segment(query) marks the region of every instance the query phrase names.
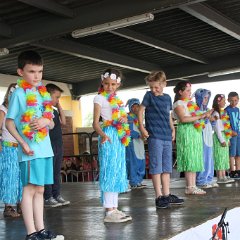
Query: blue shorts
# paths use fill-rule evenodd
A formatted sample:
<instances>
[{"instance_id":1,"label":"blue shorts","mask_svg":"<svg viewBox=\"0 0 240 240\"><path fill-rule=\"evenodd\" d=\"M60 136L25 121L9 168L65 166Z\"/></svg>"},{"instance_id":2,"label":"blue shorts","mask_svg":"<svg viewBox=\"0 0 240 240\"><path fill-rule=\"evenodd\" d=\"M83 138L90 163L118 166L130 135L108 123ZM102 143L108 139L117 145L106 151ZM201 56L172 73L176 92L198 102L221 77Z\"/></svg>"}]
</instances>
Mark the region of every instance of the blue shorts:
<instances>
[{"instance_id":1,"label":"blue shorts","mask_svg":"<svg viewBox=\"0 0 240 240\"><path fill-rule=\"evenodd\" d=\"M230 154L229 152L230 156L231 157L240 156L240 135L236 136L235 136L230 139L230 148L229 146Z\"/></svg>"},{"instance_id":2,"label":"blue shorts","mask_svg":"<svg viewBox=\"0 0 240 240\"><path fill-rule=\"evenodd\" d=\"M149 138L148 141L149 161L149 173L152 174L171 173L172 171L172 141L165 141L157 139L151 138Z\"/></svg>"},{"instance_id":3,"label":"blue shorts","mask_svg":"<svg viewBox=\"0 0 240 240\"><path fill-rule=\"evenodd\" d=\"M20 162L20 166L21 174L22 185L25 186L29 184L31 184L39 186L43 186L47 184L53 184L53 159L54 158L51 157L47 158L39 158L27 161Z\"/></svg>"}]
</instances>

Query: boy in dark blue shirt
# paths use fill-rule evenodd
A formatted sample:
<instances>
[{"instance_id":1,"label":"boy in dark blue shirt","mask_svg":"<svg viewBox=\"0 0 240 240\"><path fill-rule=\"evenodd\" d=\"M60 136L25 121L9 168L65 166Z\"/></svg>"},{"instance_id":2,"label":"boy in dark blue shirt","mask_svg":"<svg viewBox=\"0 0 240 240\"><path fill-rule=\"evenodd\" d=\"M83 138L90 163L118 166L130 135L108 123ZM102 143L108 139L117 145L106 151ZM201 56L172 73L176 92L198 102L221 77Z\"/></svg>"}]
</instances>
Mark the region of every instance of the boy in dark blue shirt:
<instances>
[{"instance_id":1,"label":"boy in dark blue shirt","mask_svg":"<svg viewBox=\"0 0 240 240\"><path fill-rule=\"evenodd\" d=\"M239 102L239 97L237 92L230 92L228 96L228 102L231 104L224 110L226 110L230 118L230 123L233 133L232 137L230 140L230 177L236 179L240 179L240 131L239 127L240 121L240 114L239 109L237 106Z\"/></svg>"},{"instance_id":2,"label":"boy in dark blue shirt","mask_svg":"<svg viewBox=\"0 0 240 240\"><path fill-rule=\"evenodd\" d=\"M49 131L49 134L54 155L53 160L53 165L54 183L51 185L45 185L44 197L45 201L44 203L45 207L56 207L64 205L69 205L70 201L65 200L60 193L60 181L61 169L63 158L63 149L62 134L61 125L66 125L66 119L62 108L59 103L59 99L63 90L54 84L47 84L46 87L51 96L54 109L54 113L53 111L54 116L53 120L55 125L54 124L54 128Z\"/></svg>"},{"instance_id":3,"label":"boy in dark blue shirt","mask_svg":"<svg viewBox=\"0 0 240 240\"><path fill-rule=\"evenodd\" d=\"M157 208L168 208L172 204L176 204L178 205L183 204L184 200L177 197L177 196L170 194L170 174L172 171L172 142L175 138L175 131L171 115L170 114L170 110L172 110L172 104L171 97L167 94L163 94L163 88L166 87L166 77L164 71L155 71L146 76L146 82L150 88L151 91L146 92L138 113L139 123L140 130L144 138L148 138L149 162L149 173L152 174L152 180L156 197L155 203ZM143 124L143 114L145 110L145 116L146 130Z\"/></svg>"}]
</instances>

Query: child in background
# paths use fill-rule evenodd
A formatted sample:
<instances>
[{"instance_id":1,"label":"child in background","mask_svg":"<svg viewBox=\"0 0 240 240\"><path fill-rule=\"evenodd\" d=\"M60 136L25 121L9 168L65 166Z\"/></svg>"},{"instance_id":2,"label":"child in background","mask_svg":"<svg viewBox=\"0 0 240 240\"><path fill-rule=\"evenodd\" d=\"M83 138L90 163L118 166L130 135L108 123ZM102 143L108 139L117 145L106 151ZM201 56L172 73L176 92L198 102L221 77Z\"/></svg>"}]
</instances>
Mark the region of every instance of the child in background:
<instances>
[{"instance_id":1,"label":"child in background","mask_svg":"<svg viewBox=\"0 0 240 240\"><path fill-rule=\"evenodd\" d=\"M226 176L226 172L229 168L229 139L231 138L232 134L232 130L230 124L229 117L227 113L224 109L225 104L226 104L225 100L225 96L222 94L217 94L214 99L213 102L213 107L214 111L212 115L214 118L215 116L216 121L213 127L214 131L213 141L214 147L214 167L216 171L218 180L217 183L222 184L230 183L235 181L232 179L228 179Z\"/></svg>"},{"instance_id":2,"label":"child in background","mask_svg":"<svg viewBox=\"0 0 240 240\"><path fill-rule=\"evenodd\" d=\"M48 129L54 127L53 119L53 110L51 102L51 98L46 88L42 85L43 61L40 55L34 51L23 51L18 57L18 66L17 73L22 78L18 80L18 87L13 93L10 100L9 107L7 115L6 126L8 130L20 145L19 149L19 157L22 183L24 188L23 193L22 202L21 202L23 217L27 233L25 240L37 240L41 239L62 240L65 238L61 235L57 235L50 231L45 230L43 218L43 196L45 184L53 184L53 153L49 136Z\"/></svg>"},{"instance_id":3,"label":"child in background","mask_svg":"<svg viewBox=\"0 0 240 240\"><path fill-rule=\"evenodd\" d=\"M171 97L167 94L163 93L163 90L167 83L165 73L162 71L154 71L147 76L145 80L151 91L149 91L145 94L138 113L139 125L143 138L148 138L149 163L149 172L152 176L152 180L155 192L155 202L156 208L167 208L171 205L181 205L185 201L170 193L170 175L172 171L172 142L175 138L175 131L170 111L172 108L172 104ZM143 124L143 115L145 111L146 130Z\"/></svg>"},{"instance_id":4,"label":"child in background","mask_svg":"<svg viewBox=\"0 0 240 240\"><path fill-rule=\"evenodd\" d=\"M203 136L203 155L204 167L204 171L200 172L197 173L197 177L196 181L197 185L201 188L207 188L218 187L218 184L213 182L214 172L213 150L213 141L212 130L213 132L212 126L210 121L214 119L209 118L211 119L205 119L205 127L202 132ZM207 107L209 100L211 96L211 92L209 90L205 89L198 89L194 94L195 99L197 104L201 111L205 112L209 110Z\"/></svg>"},{"instance_id":5,"label":"child in background","mask_svg":"<svg viewBox=\"0 0 240 240\"><path fill-rule=\"evenodd\" d=\"M177 151L177 168L179 172L185 172L186 185L185 194L190 195L202 195L207 193L200 188L196 187L196 172L200 172L204 170L203 163L203 150L202 129L204 128L205 122L204 118L210 117L212 111L208 111L204 113L200 110L196 103L191 100L191 83L187 81L179 81L174 89L175 97L173 106L174 112L174 118L178 120L177 129L176 139Z\"/></svg>"},{"instance_id":6,"label":"child in background","mask_svg":"<svg viewBox=\"0 0 240 240\"><path fill-rule=\"evenodd\" d=\"M53 158L53 167L54 183L51 185L45 185L44 194L44 199L45 199L44 203L45 207L56 207L64 205L69 205L70 201L65 200L61 195L60 190L61 167L63 159L63 150L62 131L61 126L66 124L66 119L62 108L59 102L63 90L54 84L47 84L46 86L47 90L50 94L52 102L54 108L53 112L54 116L53 120L54 122L54 128L49 131L49 134L54 155Z\"/></svg>"},{"instance_id":7,"label":"child in background","mask_svg":"<svg viewBox=\"0 0 240 240\"><path fill-rule=\"evenodd\" d=\"M2 138L0 144L0 200L4 202L5 206L3 213L4 217L19 217L21 212L20 206L20 202L22 197L22 186L20 176L20 172L18 158L18 152L17 150L18 144L15 138L10 134L6 128L5 124L8 107L9 100L16 86L16 82L9 85L9 86L5 95L4 100L0 108L0 128L2 131ZM13 207L17 202L17 212Z\"/></svg>"},{"instance_id":8,"label":"child in background","mask_svg":"<svg viewBox=\"0 0 240 240\"><path fill-rule=\"evenodd\" d=\"M128 121L131 133L131 141L127 147L126 148L126 156L127 168L129 183L132 189L141 188L147 187L145 186L147 185L143 185L142 182L145 175L145 164L146 166L145 157L144 142L141 136L137 115L139 110L139 106L140 104L139 99L135 98L133 98L128 100L127 104L129 108L128 119Z\"/></svg>"},{"instance_id":9,"label":"child in background","mask_svg":"<svg viewBox=\"0 0 240 240\"><path fill-rule=\"evenodd\" d=\"M125 147L129 144L130 138L130 133L129 126L127 123L127 115L124 109L123 103L116 95L116 90L121 86L121 75L119 71L114 69L106 69L101 76L101 86L99 90L99 94L94 98L94 105L93 128L99 135L99 140L98 151L100 170L99 181L103 206L107 212L103 222L125 222L133 219L121 211L118 210L118 193L125 192L128 188ZM100 116L104 122L101 125L100 121Z\"/></svg>"},{"instance_id":10,"label":"child in background","mask_svg":"<svg viewBox=\"0 0 240 240\"><path fill-rule=\"evenodd\" d=\"M237 106L239 102L239 96L237 92L230 92L228 96L228 101L230 104L229 106L225 108L230 119L230 123L232 130L232 137L230 140L230 174L229 176L234 179L240 179L240 128L240 112L238 107Z\"/></svg>"}]
</instances>

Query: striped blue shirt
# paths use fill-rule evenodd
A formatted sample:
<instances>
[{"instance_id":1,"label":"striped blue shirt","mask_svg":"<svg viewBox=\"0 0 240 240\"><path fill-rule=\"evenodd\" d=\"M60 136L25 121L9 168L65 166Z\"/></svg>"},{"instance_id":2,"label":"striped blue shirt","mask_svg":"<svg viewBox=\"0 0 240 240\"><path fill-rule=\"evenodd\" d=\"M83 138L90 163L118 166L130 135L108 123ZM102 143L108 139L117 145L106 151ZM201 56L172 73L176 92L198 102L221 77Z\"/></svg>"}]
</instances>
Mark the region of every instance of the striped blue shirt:
<instances>
[{"instance_id":1,"label":"striped blue shirt","mask_svg":"<svg viewBox=\"0 0 240 240\"><path fill-rule=\"evenodd\" d=\"M148 91L144 96L142 103L142 104L145 108L145 125L150 137L166 141L172 141L172 131L170 125L170 110L172 110L172 103L171 98L168 94L164 94L159 96L155 96L151 91Z\"/></svg>"}]
</instances>

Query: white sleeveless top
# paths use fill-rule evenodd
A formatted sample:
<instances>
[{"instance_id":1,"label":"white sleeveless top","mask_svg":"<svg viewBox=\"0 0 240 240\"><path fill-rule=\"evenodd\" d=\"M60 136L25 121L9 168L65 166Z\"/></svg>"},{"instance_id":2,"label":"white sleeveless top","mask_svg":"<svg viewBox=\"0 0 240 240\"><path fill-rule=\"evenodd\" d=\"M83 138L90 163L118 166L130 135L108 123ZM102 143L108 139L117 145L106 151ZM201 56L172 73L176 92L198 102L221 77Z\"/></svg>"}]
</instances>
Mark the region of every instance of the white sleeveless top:
<instances>
[{"instance_id":1,"label":"white sleeveless top","mask_svg":"<svg viewBox=\"0 0 240 240\"><path fill-rule=\"evenodd\" d=\"M6 122L7 108L3 105L0 106L0 111L3 111L5 114L2 127L2 141L7 141L17 143L17 140L10 134L6 128L5 123Z\"/></svg>"}]
</instances>

